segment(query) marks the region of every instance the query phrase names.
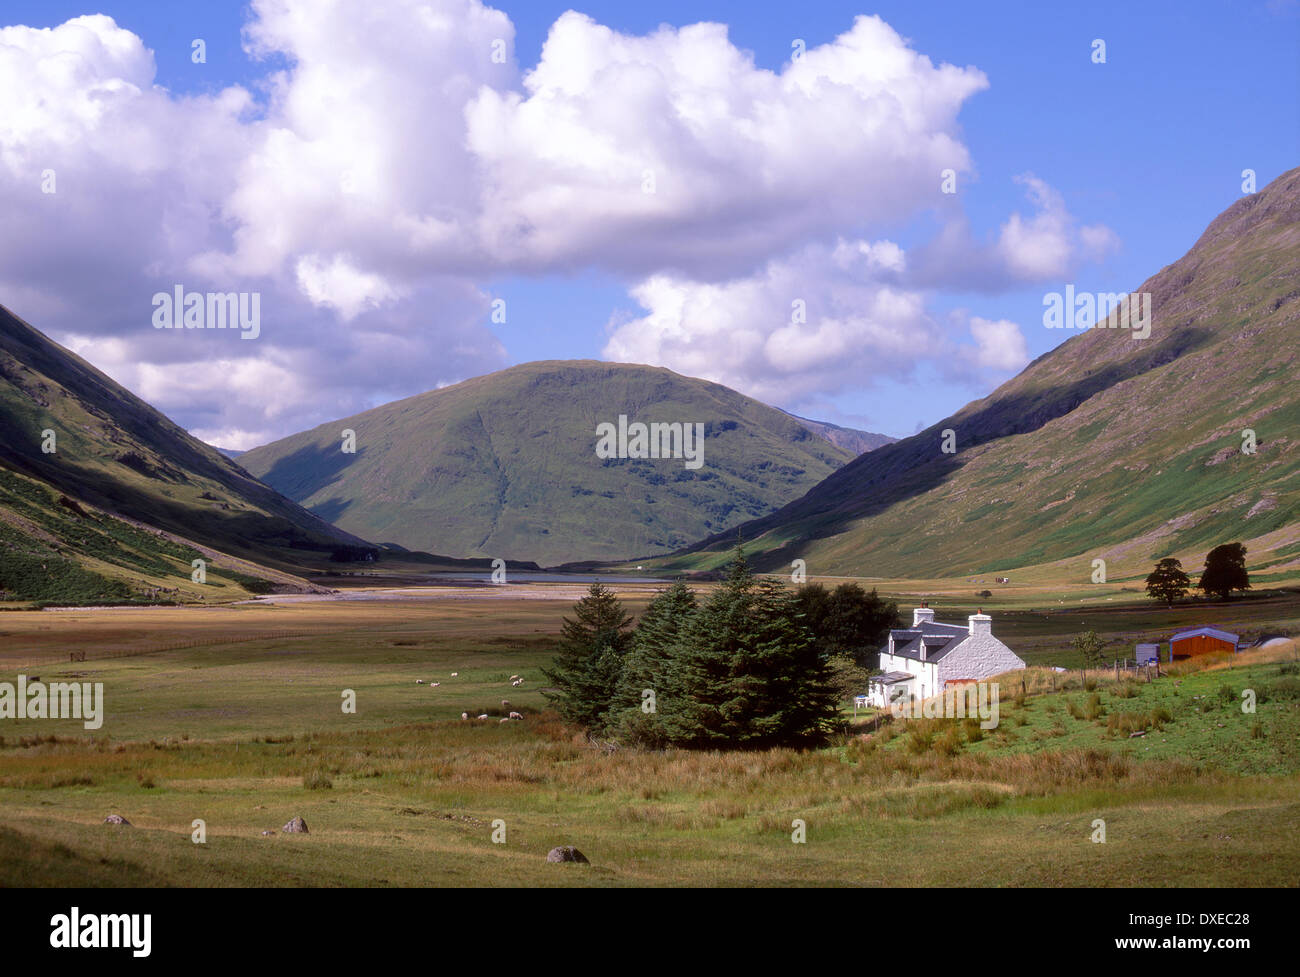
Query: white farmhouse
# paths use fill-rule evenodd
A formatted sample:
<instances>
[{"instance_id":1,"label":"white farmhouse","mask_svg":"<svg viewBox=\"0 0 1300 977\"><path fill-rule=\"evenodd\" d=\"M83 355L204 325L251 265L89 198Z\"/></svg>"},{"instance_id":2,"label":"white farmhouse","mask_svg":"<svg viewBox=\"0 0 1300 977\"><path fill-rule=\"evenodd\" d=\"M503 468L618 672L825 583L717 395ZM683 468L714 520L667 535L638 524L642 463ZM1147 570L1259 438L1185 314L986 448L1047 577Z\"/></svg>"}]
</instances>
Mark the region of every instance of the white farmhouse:
<instances>
[{"instance_id":1,"label":"white farmhouse","mask_svg":"<svg viewBox=\"0 0 1300 977\"><path fill-rule=\"evenodd\" d=\"M966 681L979 681L1007 671L1024 668L1025 664L1008 646L992 635L991 617L981 611L968 617L968 626L941 623L934 620L934 611L925 603L915 609L912 627L890 630L888 644L880 649L881 674L871 677L867 694L856 698L856 705L884 708L897 699L909 698L924 699L943 693L949 685Z\"/></svg>"}]
</instances>

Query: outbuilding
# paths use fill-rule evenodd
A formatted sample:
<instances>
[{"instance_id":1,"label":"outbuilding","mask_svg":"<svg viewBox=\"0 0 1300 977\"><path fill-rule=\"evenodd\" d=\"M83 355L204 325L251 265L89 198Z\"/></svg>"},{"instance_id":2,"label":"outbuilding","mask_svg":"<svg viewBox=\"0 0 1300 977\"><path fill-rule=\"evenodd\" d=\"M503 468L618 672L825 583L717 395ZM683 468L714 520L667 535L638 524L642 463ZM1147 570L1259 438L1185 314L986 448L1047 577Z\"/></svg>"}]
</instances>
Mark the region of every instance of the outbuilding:
<instances>
[{"instance_id":1,"label":"outbuilding","mask_svg":"<svg viewBox=\"0 0 1300 977\"><path fill-rule=\"evenodd\" d=\"M1211 627L1200 627L1175 634L1170 641L1172 659L1193 657L1206 654L1223 653L1235 654L1239 648L1240 639L1239 635Z\"/></svg>"}]
</instances>

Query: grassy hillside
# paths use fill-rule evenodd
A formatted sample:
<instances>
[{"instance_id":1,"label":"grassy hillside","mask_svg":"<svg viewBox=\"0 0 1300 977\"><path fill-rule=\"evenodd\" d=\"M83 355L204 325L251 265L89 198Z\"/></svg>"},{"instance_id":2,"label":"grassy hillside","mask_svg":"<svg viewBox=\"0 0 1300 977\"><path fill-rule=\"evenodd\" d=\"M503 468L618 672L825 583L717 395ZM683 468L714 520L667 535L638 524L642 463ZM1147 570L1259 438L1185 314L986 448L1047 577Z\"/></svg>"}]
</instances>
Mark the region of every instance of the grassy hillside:
<instances>
[{"instance_id":1,"label":"grassy hillside","mask_svg":"<svg viewBox=\"0 0 1300 977\"><path fill-rule=\"evenodd\" d=\"M1126 329L1100 328L1076 334L992 393L921 433L862 456L780 511L743 527L759 567L775 570L803 557L810 573L909 576L990 574L1037 566L1059 579L1090 581L1093 558L1105 559L1111 581L1143 577L1157 558L1172 554L1196 571L1211 546L1240 539L1249 545L1249 567L1259 580L1275 582L1300 576L1300 390L1295 383L1300 311L1300 171L1295 169L1223 212L1188 253L1135 290L1153 294L1151 336L1136 340ZM723 559L732 537L726 535L662 563L683 568L715 565ZM1241 452L1244 429L1254 430L1259 445L1254 455ZM955 431L957 454L941 453L943 430Z\"/></svg>"},{"instance_id":2,"label":"grassy hillside","mask_svg":"<svg viewBox=\"0 0 1300 977\"><path fill-rule=\"evenodd\" d=\"M331 558L369 547L274 492L214 449L195 439L112 380L0 307L0 599L75 600L133 600L161 587L173 592L190 579L189 561L200 556L225 562L229 572L224 584L250 583L256 591L266 578L291 588L305 583L288 575L330 565ZM53 432L53 452L43 451L47 431Z\"/></svg>"},{"instance_id":3,"label":"grassy hillside","mask_svg":"<svg viewBox=\"0 0 1300 977\"><path fill-rule=\"evenodd\" d=\"M801 421L719 385L681 376L665 369L590 361L551 361L526 364L369 410L246 452L239 463L274 487L346 530L369 539L461 557L504 557L553 565L580 559L615 559L668 551L768 512L802 493L855 455L814 433ZM595 452L597 424L616 421L621 413L631 421L701 423L705 426L704 467L689 471L680 459L600 459ZM344 429L356 431L356 453L341 451Z\"/></svg>"}]
</instances>

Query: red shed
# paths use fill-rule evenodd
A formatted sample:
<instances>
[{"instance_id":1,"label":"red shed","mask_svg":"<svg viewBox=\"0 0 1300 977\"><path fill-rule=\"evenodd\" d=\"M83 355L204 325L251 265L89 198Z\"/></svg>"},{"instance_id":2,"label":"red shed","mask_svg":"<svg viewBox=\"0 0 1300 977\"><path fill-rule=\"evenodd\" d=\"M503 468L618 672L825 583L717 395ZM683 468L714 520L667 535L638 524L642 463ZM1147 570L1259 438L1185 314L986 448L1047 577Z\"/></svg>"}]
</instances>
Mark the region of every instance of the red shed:
<instances>
[{"instance_id":1,"label":"red shed","mask_svg":"<svg viewBox=\"0 0 1300 977\"><path fill-rule=\"evenodd\" d=\"M1217 653L1236 653L1240 639L1238 635L1210 627L1202 627L1175 634L1170 641L1172 658L1185 658L1199 655Z\"/></svg>"}]
</instances>

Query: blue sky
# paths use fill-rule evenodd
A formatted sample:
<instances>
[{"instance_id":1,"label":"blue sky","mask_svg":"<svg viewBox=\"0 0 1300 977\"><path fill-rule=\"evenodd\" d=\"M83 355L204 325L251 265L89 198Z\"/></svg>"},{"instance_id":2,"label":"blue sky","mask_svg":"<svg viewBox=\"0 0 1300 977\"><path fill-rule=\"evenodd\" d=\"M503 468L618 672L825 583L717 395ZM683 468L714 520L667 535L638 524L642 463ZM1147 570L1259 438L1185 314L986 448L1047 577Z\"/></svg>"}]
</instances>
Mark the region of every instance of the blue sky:
<instances>
[{"instance_id":1,"label":"blue sky","mask_svg":"<svg viewBox=\"0 0 1300 977\"><path fill-rule=\"evenodd\" d=\"M916 289L931 321L978 319L1018 324L1028 358L1039 355L1070 335L1041 327L1043 294L1067 280L1084 290L1128 291L1186 251L1213 217L1241 196L1242 169L1254 169L1261 188L1300 159L1300 4L1284 2L1082 3L1071 9L1019 3L586 3L574 8L622 35L639 36L706 20L726 24L729 43L753 54L756 68L780 73L790 60L792 39L801 38L809 49L836 41L860 14L876 14L931 62L979 69L988 85L961 100L954 129L969 154L971 169L959 179L959 204L972 247L992 244L1011 214L1032 215L1020 175L1032 174L1056 194L1073 227L1100 226L1111 231L1110 246L1070 258L1068 276L1022 276L999 282L955 275ZM489 297L505 297L511 312L505 324L487 324L472 357L422 374L441 384L491 367L545 358L607 358L612 325L633 320L647 312L630 293L654 274L654 261L604 262L579 248L553 260L496 261L470 271L465 279ZM265 106L264 80L271 70L293 65L283 53L255 61L241 49L241 30L251 15L245 4L82 3L8 1L0 17L2 23L52 28L83 14L105 12L154 52L157 84L172 96L209 95L239 85L254 97L243 118L257 118ZM945 376L945 358L920 356L880 375L763 375L757 366L732 385L788 409L901 437L935 421L1017 372L1003 365ZM188 411L195 398L155 378L152 399L194 431L215 438L228 431L254 440L296 424L325 419L334 400L310 409L284 405L260 420L221 416L220 409ZM954 214L915 206L901 214L863 217L846 212L841 226L818 225L789 249L849 236L896 242L912 259ZM515 26L514 56L521 73L537 65L548 33L567 4L505 4L498 6ZM390 386L373 380L336 401L340 409L418 391L418 378L404 375ZM750 256L747 266L691 268L689 278L718 283L743 277L784 255L772 248ZM79 335L83 353L124 382L145 381L114 361L110 337ZM35 298L17 310L61 339L77 331L37 315L54 305ZM357 329L328 306L312 306L321 330ZM198 36L207 42L207 64L192 64L190 41ZM412 331L437 310L401 313ZM1091 62L1093 39L1106 42L1106 64ZM455 297L437 300L437 309L459 306ZM316 390L337 382L323 371Z\"/></svg>"}]
</instances>

